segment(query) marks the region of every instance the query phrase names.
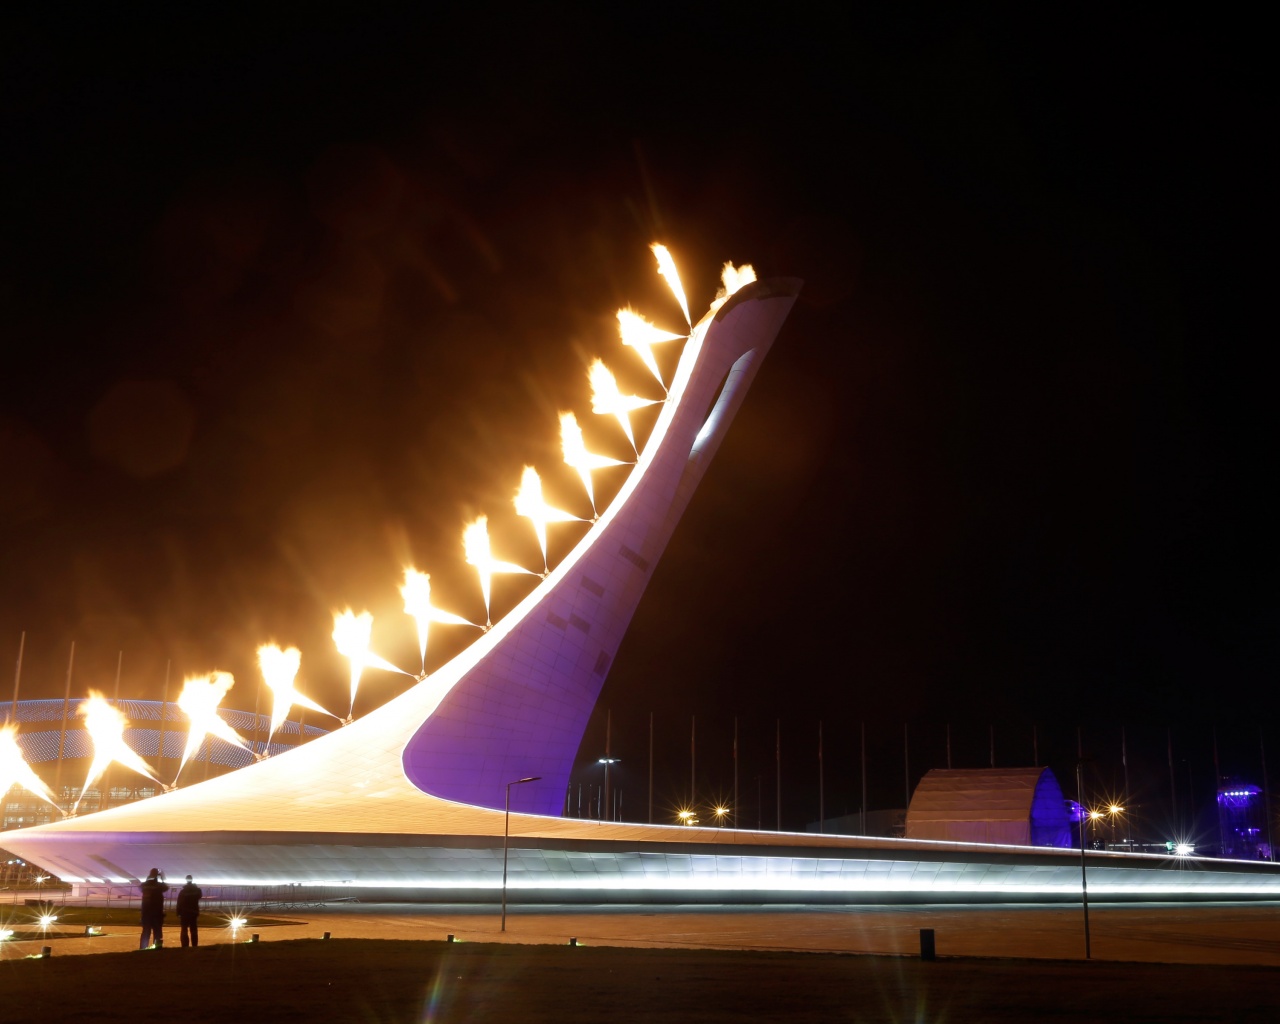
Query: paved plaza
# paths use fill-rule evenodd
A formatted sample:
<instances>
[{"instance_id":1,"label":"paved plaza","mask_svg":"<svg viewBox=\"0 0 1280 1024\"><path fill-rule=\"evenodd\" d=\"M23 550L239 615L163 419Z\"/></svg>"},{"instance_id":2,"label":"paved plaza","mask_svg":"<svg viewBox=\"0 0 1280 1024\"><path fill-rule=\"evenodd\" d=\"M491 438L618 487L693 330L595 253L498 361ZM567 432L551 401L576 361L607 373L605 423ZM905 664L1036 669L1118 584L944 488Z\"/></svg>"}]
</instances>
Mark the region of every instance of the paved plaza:
<instances>
[{"instance_id":1,"label":"paved plaza","mask_svg":"<svg viewBox=\"0 0 1280 1024\"><path fill-rule=\"evenodd\" d=\"M228 910L216 909L202 914L201 941L205 945L247 941L252 933L263 943L289 939L345 938L440 941L452 933L457 941L563 945L574 937L579 945L909 955L920 953L920 929L934 929L938 956L1072 960L1084 957L1083 915L1079 906L735 907L617 908L595 911L578 907L508 907L507 932L501 932L498 905L466 906L338 903L320 907L272 906L254 909L250 925L234 933L227 925ZM1161 963L1228 964L1280 967L1280 904L1255 903L1188 905L1094 905L1090 909L1091 952L1096 960ZM87 937L81 925L61 931L56 923L43 935L31 923L31 907L0 905L16 934L0 947L0 957L7 959L36 954L47 944L55 956L135 950L139 934L136 909L115 908L103 934ZM166 945L178 945L177 921L168 914Z\"/></svg>"}]
</instances>

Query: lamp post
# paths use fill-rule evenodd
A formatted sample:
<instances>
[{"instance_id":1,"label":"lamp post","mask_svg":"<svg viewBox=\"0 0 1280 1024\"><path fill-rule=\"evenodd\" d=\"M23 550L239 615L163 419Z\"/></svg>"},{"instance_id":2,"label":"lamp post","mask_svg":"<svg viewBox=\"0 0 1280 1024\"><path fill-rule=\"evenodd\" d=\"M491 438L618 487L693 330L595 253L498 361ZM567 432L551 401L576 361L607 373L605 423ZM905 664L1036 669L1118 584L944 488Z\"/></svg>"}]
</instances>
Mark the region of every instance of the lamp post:
<instances>
[{"instance_id":1,"label":"lamp post","mask_svg":"<svg viewBox=\"0 0 1280 1024\"><path fill-rule=\"evenodd\" d=\"M609 769L611 765L619 763L621 759L607 754L596 762L604 766L604 793L603 804L599 818L601 820L613 820L611 793L609 781Z\"/></svg>"},{"instance_id":2,"label":"lamp post","mask_svg":"<svg viewBox=\"0 0 1280 1024\"><path fill-rule=\"evenodd\" d=\"M506 894L508 866L509 816L510 792L511 786L540 780L541 777L527 777L506 783L505 794L503 864L501 904L501 931L505 933L506 911Z\"/></svg>"},{"instance_id":3,"label":"lamp post","mask_svg":"<svg viewBox=\"0 0 1280 1024\"><path fill-rule=\"evenodd\" d=\"M1082 885L1082 898L1085 946L1085 959L1091 959L1091 952L1088 907L1085 841L1085 826L1086 814L1084 810L1082 778L1082 770L1083 760L1078 760L1076 767L1078 800L1081 807L1080 824L1080 838Z\"/></svg>"}]
</instances>

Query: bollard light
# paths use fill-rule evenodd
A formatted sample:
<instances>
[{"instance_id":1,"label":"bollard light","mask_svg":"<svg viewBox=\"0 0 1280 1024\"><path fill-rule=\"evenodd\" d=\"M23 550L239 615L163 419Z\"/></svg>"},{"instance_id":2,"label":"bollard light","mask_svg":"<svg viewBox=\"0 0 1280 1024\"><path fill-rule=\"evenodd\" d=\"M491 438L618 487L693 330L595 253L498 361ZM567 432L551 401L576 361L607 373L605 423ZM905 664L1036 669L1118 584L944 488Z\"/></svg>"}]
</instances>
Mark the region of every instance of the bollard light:
<instances>
[{"instance_id":1,"label":"bollard light","mask_svg":"<svg viewBox=\"0 0 1280 1024\"><path fill-rule=\"evenodd\" d=\"M454 933L449 933L446 937L446 943L453 943L456 941Z\"/></svg>"},{"instance_id":2,"label":"bollard light","mask_svg":"<svg viewBox=\"0 0 1280 1024\"><path fill-rule=\"evenodd\" d=\"M323 940L329 940L332 934L328 931L323 932Z\"/></svg>"},{"instance_id":3,"label":"bollard light","mask_svg":"<svg viewBox=\"0 0 1280 1024\"><path fill-rule=\"evenodd\" d=\"M260 938L259 933L252 933L250 939L250 943L258 943Z\"/></svg>"},{"instance_id":4,"label":"bollard light","mask_svg":"<svg viewBox=\"0 0 1280 1024\"><path fill-rule=\"evenodd\" d=\"M570 937L568 945L573 946L577 946L579 940L575 937Z\"/></svg>"},{"instance_id":5,"label":"bollard light","mask_svg":"<svg viewBox=\"0 0 1280 1024\"><path fill-rule=\"evenodd\" d=\"M40 958L50 958L52 954L52 946L42 946L41 951Z\"/></svg>"},{"instance_id":6,"label":"bollard light","mask_svg":"<svg viewBox=\"0 0 1280 1024\"><path fill-rule=\"evenodd\" d=\"M102 929L100 926L92 925L87 925L84 932L85 936L98 936L102 935Z\"/></svg>"}]
</instances>

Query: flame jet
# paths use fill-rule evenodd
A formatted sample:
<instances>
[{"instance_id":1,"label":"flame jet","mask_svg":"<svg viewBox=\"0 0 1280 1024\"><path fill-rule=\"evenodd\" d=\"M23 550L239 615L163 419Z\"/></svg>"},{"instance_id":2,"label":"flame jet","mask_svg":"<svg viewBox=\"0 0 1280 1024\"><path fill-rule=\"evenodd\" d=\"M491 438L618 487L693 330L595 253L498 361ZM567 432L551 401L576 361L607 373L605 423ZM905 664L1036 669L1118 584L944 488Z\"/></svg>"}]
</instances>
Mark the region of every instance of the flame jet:
<instances>
[{"instance_id":1,"label":"flame jet","mask_svg":"<svg viewBox=\"0 0 1280 1024\"><path fill-rule=\"evenodd\" d=\"M217 714L219 706L234 683L234 678L231 673L216 671L210 675L186 677L177 705L187 716L190 722L186 743L175 781L190 758L200 747L206 736L210 735L253 753L244 739Z\"/></svg>"},{"instance_id":2,"label":"flame jet","mask_svg":"<svg viewBox=\"0 0 1280 1024\"><path fill-rule=\"evenodd\" d=\"M540 478L533 466L524 466L521 482L514 499L514 504L517 514L530 519L534 527L544 559L544 575L548 572L547 555L547 538L546 525L551 522L583 521L578 517L547 505L543 497Z\"/></svg>"},{"instance_id":3,"label":"flame jet","mask_svg":"<svg viewBox=\"0 0 1280 1024\"><path fill-rule=\"evenodd\" d=\"M58 805L51 790L27 763L21 748L17 742L17 725L6 724L0 727L0 795L6 793L15 784L20 785L56 808Z\"/></svg>"},{"instance_id":4,"label":"flame jet","mask_svg":"<svg viewBox=\"0 0 1280 1024\"><path fill-rule=\"evenodd\" d=\"M350 678L351 702L346 722L351 722L357 692L361 676L366 666L406 675L410 675L370 650L373 616L366 611L357 615L348 609L341 613L335 613L335 623L332 635L337 649L350 663Z\"/></svg>"},{"instance_id":5,"label":"flame jet","mask_svg":"<svg viewBox=\"0 0 1280 1024\"><path fill-rule=\"evenodd\" d=\"M731 261L727 261L723 266L721 276L722 286L710 306L710 312L717 312L729 298L743 287L757 280L756 274L753 267L749 264L744 264L740 267L735 267Z\"/></svg>"},{"instance_id":6,"label":"flame jet","mask_svg":"<svg viewBox=\"0 0 1280 1024\"><path fill-rule=\"evenodd\" d=\"M259 646L257 653L259 666L264 681L273 694L273 703L268 743L283 723L292 707L298 705L324 714L334 718L338 717L298 691L295 685L296 677L300 667L300 651L293 647L282 649L273 643Z\"/></svg>"},{"instance_id":7,"label":"flame jet","mask_svg":"<svg viewBox=\"0 0 1280 1024\"><path fill-rule=\"evenodd\" d=\"M435 607L431 602L430 575L407 566L404 570L405 578L400 591L405 602L405 612L416 620L422 666L422 678L426 676L425 659L428 643L429 624L433 622L483 628L462 617Z\"/></svg>"},{"instance_id":8,"label":"flame jet","mask_svg":"<svg viewBox=\"0 0 1280 1024\"><path fill-rule=\"evenodd\" d=\"M128 746L123 737L127 722L123 714L109 703L102 694L91 690L88 698L80 707L77 713L85 718L85 727L90 736L94 752L80 798L99 778L113 760L143 775L160 785L164 785L145 762ZM72 812L79 806L79 797Z\"/></svg>"},{"instance_id":9,"label":"flame jet","mask_svg":"<svg viewBox=\"0 0 1280 1024\"><path fill-rule=\"evenodd\" d=\"M667 282L679 304L687 324L692 325L688 305L676 266L667 248L659 243L652 243L651 249L657 260L659 273Z\"/></svg>"},{"instance_id":10,"label":"flame jet","mask_svg":"<svg viewBox=\"0 0 1280 1024\"><path fill-rule=\"evenodd\" d=\"M623 344L633 348L653 375L666 391L666 386L652 351L652 345L675 340L681 340L687 336L660 329L630 309L622 309L617 312L620 336Z\"/></svg>"},{"instance_id":11,"label":"flame jet","mask_svg":"<svg viewBox=\"0 0 1280 1024\"><path fill-rule=\"evenodd\" d=\"M497 560L492 557L489 536L487 528L487 516L481 516L463 530L463 543L466 563L477 567L486 611L486 629L492 625L490 613L491 579L494 573L516 573L536 575L523 567L513 563Z\"/></svg>"},{"instance_id":12,"label":"flame jet","mask_svg":"<svg viewBox=\"0 0 1280 1024\"><path fill-rule=\"evenodd\" d=\"M592 506L593 515L599 518L595 506L591 473L594 469L623 465L620 461L604 456L591 453L586 449L581 430L573 412L560 413L562 449L565 463L576 470L582 480Z\"/></svg>"},{"instance_id":13,"label":"flame jet","mask_svg":"<svg viewBox=\"0 0 1280 1024\"><path fill-rule=\"evenodd\" d=\"M631 412L649 405L657 404L655 400L641 398L633 395L623 395L618 388L615 377L601 359L595 359L591 365L589 371L589 379L592 390L592 409L594 413L615 416L637 455L638 451L629 418Z\"/></svg>"}]
</instances>

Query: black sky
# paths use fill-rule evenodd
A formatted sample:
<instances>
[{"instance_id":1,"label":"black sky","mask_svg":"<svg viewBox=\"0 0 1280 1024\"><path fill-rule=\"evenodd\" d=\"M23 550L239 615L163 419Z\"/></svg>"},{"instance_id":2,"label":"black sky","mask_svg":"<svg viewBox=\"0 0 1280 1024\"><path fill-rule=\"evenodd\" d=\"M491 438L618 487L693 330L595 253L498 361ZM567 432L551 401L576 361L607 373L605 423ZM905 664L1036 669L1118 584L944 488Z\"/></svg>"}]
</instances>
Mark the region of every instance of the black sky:
<instances>
[{"instance_id":1,"label":"black sky","mask_svg":"<svg viewBox=\"0 0 1280 1024\"><path fill-rule=\"evenodd\" d=\"M168 660L176 677L221 666L254 685L253 650L267 638L300 645L309 692L340 705L346 674L328 639L335 607L369 608L389 657L414 648L395 588L406 559L431 572L442 605L480 614L458 541L462 524L481 511L517 542L507 503L526 461L557 477L557 409L586 410L585 364L596 355L625 366L611 324L620 304L675 326L679 315L653 270L649 241L671 245L696 312L708 304L724 259L806 279L805 291L655 577L600 699L638 760L640 723L654 710L678 759L692 713L722 748L733 713L765 739L780 716L801 748L824 719L830 759L864 719L888 751L907 720L936 748L943 722L966 730L985 764L989 722L1024 740L1035 721L1069 760L1078 722L1113 770L1119 724L1144 737L1158 773L1168 725L1202 772L1215 726L1226 770L1255 774L1259 724L1273 730L1277 711L1270 389L1258 295L1263 287L1264 80L1245 26L962 13L928 18L790 6L759 14L470 7L464 14L323 5L290 17L91 6L85 11L4 15L3 368L0 415L0 652L27 634L22 696L61 696L70 642L78 644L74 691L111 688L120 650L125 695L158 696ZM370 707L400 684L369 680ZM580 503L566 475L550 488Z\"/></svg>"}]
</instances>

